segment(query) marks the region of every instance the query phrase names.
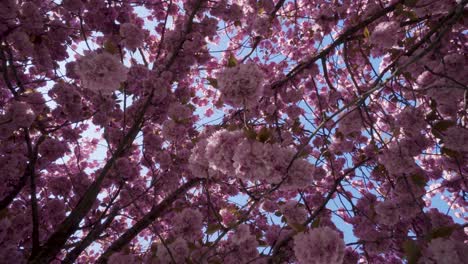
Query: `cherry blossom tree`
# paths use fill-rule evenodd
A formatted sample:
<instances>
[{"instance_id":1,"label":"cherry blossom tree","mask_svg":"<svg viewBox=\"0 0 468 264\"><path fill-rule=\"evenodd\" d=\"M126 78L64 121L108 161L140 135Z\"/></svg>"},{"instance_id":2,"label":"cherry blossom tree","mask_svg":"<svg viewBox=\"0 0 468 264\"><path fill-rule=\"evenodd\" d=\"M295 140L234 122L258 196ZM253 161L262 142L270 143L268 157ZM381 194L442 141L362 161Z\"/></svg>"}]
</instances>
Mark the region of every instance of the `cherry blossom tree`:
<instances>
[{"instance_id":1,"label":"cherry blossom tree","mask_svg":"<svg viewBox=\"0 0 468 264\"><path fill-rule=\"evenodd\" d=\"M229 263L299 263L303 264L374 263L464 263L468 258L468 117L467 0L132 0L1 0L0 11L0 263Z\"/></svg>"}]
</instances>

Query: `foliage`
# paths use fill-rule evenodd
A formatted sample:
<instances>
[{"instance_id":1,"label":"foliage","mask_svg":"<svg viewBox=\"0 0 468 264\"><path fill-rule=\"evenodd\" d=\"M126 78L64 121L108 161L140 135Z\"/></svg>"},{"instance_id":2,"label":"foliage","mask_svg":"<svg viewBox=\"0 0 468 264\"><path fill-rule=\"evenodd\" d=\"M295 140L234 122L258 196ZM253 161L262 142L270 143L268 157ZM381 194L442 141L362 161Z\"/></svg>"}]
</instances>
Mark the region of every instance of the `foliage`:
<instances>
[{"instance_id":1,"label":"foliage","mask_svg":"<svg viewBox=\"0 0 468 264\"><path fill-rule=\"evenodd\" d=\"M468 83L466 49L466 0L345 0L335 1L313 0L119 0L1 0L0 11L0 263L361 263L460 263L467 259L466 213L468 193Z\"/></svg>"}]
</instances>

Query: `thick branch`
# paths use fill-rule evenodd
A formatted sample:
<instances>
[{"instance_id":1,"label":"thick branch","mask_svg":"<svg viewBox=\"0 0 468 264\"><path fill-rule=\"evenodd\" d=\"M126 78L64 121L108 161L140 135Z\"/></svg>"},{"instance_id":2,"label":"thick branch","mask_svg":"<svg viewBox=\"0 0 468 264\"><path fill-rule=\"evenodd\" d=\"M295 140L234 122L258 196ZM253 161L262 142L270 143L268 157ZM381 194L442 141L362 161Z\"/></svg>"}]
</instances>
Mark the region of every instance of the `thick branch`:
<instances>
[{"instance_id":1,"label":"thick branch","mask_svg":"<svg viewBox=\"0 0 468 264\"><path fill-rule=\"evenodd\" d=\"M31 208L33 228L32 231L32 251L31 255L35 255L39 247L39 221L37 201L36 185L35 168L35 162L37 155L37 150L35 154L34 151L29 133L29 129L25 129L25 137L27 144L28 152L30 161L34 161L34 162L30 164L29 168L30 182Z\"/></svg>"},{"instance_id":2,"label":"thick branch","mask_svg":"<svg viewBox=\"0 0 468 264\"><path fill-rule=\"evenodd\" d=\"M98 223L97 226L92 229L83 240L82 240L74 247L72 251L70 251L62 262L62 264L72 264L87 247L97 239L104 230L108 228L113 221L119 211L118 208L114 208L111 212L110 214L102 224Z\"/></svg>"},{"instance_id":3,"label":"thick branch","mask_svg":"<svg viewBox=\"0 0 468 264\"><path fill-rule=\"evenodd\" d=\"M8 207L10 204L14 199L21 191L26 184L28 178L34 170L35 165L37 160L38 150L39 145L44 141L45 137L43 134L38 140L35 146L32 151L32 154L29 155L30 157L28 164L23 174L19 180L19 181L14 187L12 191L4 198L0 201L0 211Z\"/></svg>"},{"instance_id":4,"label":"thick branch","mask_svg":"<svg viewBox=\"0 0 468 264\"><path fill-rule=\"evenodd\" d=\"M165 198L162 202L155 206L141 219L132 227L129 229L110 245L108 249L100 256L96 263L107 263L107 259L114 253L119 251L132 240L143 230L148 227L151 223L165 212L179 196L186 193L190 189L203 180L201 179L192 179L187 182L178 189Z\"/></svg>"}]
</instances>

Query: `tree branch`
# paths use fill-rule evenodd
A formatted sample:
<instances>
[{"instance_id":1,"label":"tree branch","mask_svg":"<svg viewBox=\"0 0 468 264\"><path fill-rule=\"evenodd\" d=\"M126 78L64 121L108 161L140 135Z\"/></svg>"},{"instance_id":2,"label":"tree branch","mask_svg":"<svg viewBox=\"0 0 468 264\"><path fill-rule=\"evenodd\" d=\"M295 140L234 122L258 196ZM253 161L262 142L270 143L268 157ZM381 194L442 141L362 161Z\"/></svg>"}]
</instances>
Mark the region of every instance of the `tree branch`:
<instances>
[{"instance_id":1,"label":"tree branch","mask_svg":"<svg viewBox=\"0 0 468 264\"><path fill-rule=\"evenodd\" d=\"M324 57L329 54L332 50L340 45L346 41L350 37L355 33L367 26L376 20L389 13L395 10L396 6L402 3L404 1L400 0L385 8L356 25L349 28L344 32L333 42L321 51L317 53L310 58L300 63L296 66L282 79L272 84L272 89L275 89L281 87L304 70L308 68L319 59Z\"/></svg>"},{"instance_id":2,"label":"tree branch","mask_svg":"<svg viewBox=\"0 0 468 264\"><path fill-rule=\"evenodd\" d=\"M110 245L106 251L100 256L96 263L107 263L108 258L114 253L119 251L139 234L143 230L149 226L152 222L163 214L172 204L181 195L186 193L190 189L203 180L198 178L196 179L192 179L184 184L178 189L172 193L161 202L155 206L141 219L132 227L129 229Z\"/></svg>"}]
</instances>

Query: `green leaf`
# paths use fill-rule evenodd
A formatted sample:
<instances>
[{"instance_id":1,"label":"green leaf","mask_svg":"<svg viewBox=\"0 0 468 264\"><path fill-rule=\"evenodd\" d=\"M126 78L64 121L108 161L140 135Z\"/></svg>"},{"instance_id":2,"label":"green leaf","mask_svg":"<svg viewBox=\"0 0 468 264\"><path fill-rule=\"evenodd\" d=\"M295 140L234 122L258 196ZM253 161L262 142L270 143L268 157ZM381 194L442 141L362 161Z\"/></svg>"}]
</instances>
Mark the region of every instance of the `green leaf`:
<instances>
[{"instance_id":1,"label":"green leaf","mask_svg":"<svg viewBox=\"0 0 468 264\"><path fill-rule=\"evenodd\" d=\"M271 136L271 134L268 128L266 127L262 127L260 131L257 133L256 140L260 142L265 143Z\"/></svg>"},{"instance_id":2,"label":"green leaf","mask_svg":"<svg viewBox=\"0 0 468 264\"><path fill-rule=\"evenodd\" d=\"M237 60L233 54L230 54L229 58L228 59L227 67L234 67L238 65L238 61Z\"/></svg>"},{"instance_id":3,"label":"green leaf","mask_svg":"<svg viewBox=\"0 0 468 264\"><path fill-rule=\"evenodd\" d=\"M436 131L441 131L441 132L445 131L449 128L454 126L457 124L453 121L447 120L442 120L437 122L433 125L433 129L438 130Z\"/></svg>"},{"instance_id":4,"label":"green leaf","mask_svg":"<svg viewBox=\"0 0 468 264\"><path fill-rule=\"evenodd\" d=\"M403 3L405 6L413 7L417 4L418 0L404 0Z\"/></svg>"},{"instance_id":5,"label":"green leaf","mask_svg":"<svg viewBox=\"0 0 468 264\"><path fill-rule=\"evenodd\" d=\"M175 207L173 210L176 212L180 212L185 208L181 207Z\"/></svg>"},{"instance_id":6,"label":"green leaf","mask_svg":"<svg viewBox=\"0 0 468 264\"><path fill-rule=\"evenodd\" d=\"M441 227L435 228L430 232L429 237L430 240L437 238L442 238L449 237L453 232L455 228L454 226L443 226Z\"/></svg>"},{"instance_id":7,"label":"green leaf","mask_svg":"<svg viewBox=\"0 0 468 264\"><path fill-rule=\"evenodd\" d=\"M298 134L302 132L303 130L300 120L297 117L294 121L294 122L291 128L292 132Z\"/></svg>"},{"instance_id":8,"label":"green leaf","mask_svg":"<svg viewBox=\"0 0 468 264\"><path fill-rule=\"evenodd\" d=\"M197 245L196 244L192 242L188 242L188 247L191 251L197 249Z\"/></svg>"},{"instance_id":9,"label":"green leaf","mask_svg":"<svg viewBox=\"0 0 468 264\"><path fill-rule=\"evenodd\" d=\"M303 149L302 151L301 149L300 153L299 151L297 157L299 159L304 159L308 157L310 153L307 151Z\"/></svg>"},{"instance_id":10,"label":"green leaf","mask_svg":"<svg viewBox=\"0 0 468 264\"><path fill-rule=\"evenodd\" d=\"M109 41L109 40L105 42L103 46L104 50L105 50L111 54L117 54L119 51L118 47L111 41Z\"/></svg>"},{"instance_id":11,"label":"green leaf","mask_svg":"<svg viewBox=\"0 0 468 264\"><path fill-rule=\"evenodd\" d=\"M4 209L0 211L0 220L4 218L8 217L9 211L8 213L8 208L4 208Z\"/></svg>"},{"instance_id":12,"label":"green leaf","mask_svg":"<svg viewBox=\"0 0 468 264\"><path fill-rule=\"evenodd\" d=\"M218 83L217 79L209 77L206 78L211 86L217 89L218 89Z\"/></svg>"},{"instance_id":13,"label":"green leaf","mask_svg":"<svg viewBox=\"0 0 468 264\"><path fill-rule=\"evenodd\" d=\"M218 223L214 223L216 224L209 224L207 227L206 232L209 236L210 235L218 231L222 228Z\"/></svg>"},{"instance_id":14,"label":"green leaf","mask_svg":"<svg viewBox=\"0 0 468 264\"><path fill-rule=\"evenodd\" d=\"M457 158L461 156L461 154L459 152L449 149L445 147L442 147L441 149L441 153L449 157L453 158Z\"/></svg>"},{"instance_id":15,"label":"green leaf","mask_svg":"<svg viewBox=\"0 0 468 264\"><path fill-rule=\"evenodd\" d=\"M395 8L395 12L396 14L401 15L402 11L403 13L404 7L402 4L398 3Z\"/></svg>"},{"instance_id":16,"label":"green leaf","mask_svg":"<svg viewBox=\"0 0 468 264\"><path fill-rule=\"evenodd\" d=\"M233 215L238 217L242 215L241 211L239 211L239 208L235 207L229 207L227 210Z\"/></svg>"},{"instance_id":17,"label":"green leaf","mask_svg":"<svg viewBox=\"0 0 468 264\"><path fill-rule=\"evenodd\" d=\"M314 228L318 228L320 224L320 217L318 217L312 222L311 227Z\"/></svg>"},{"instance_id":18,"label":"green leaf","mask_svg":"<svg viewBox=\"0 0 468 264\"><path fill-rule=\"evenodd\" d=\"M429 112L426 116L426 120L429 121L433 121L437 119L437 115L436 111L433 110Z\"/></svg>"},{"instance_id":19,"label":"green leaf","mask_svg":"<svg viewBox=\"0 0 468 264\"><path fill-rule=\"evenodd\" d=\"M250 128L245 128L244 131L245 136L249 139L256 140L257 136L257 135L256 131Z\"/></svg>"},{"instance_id":20,"label":"green leaf","mask_svg":"<svg viewBox=\"0 0 468 264\"><path fill-rule=\"evenodd\" d=\"M413 174L411 177L411 178L413 182L414 183L418 186L421 187L425 187L427 182L426 178L423 175L419 174Z\"/></svg>"},{"instance_id":21,"label":"green leaf","mask_svg":"<svg viewBox=\"0 0 468 264\"><path fill-rule=\"evenodd\" d=\"M343 140L345 137L343 133L339 131L336 131L335 133L335 137L341 140Z\"/></svg>"},{"instance_id":22,"label":"green leaf","mask_svg":"<svg viewBox=\"0 0 468 264\"><path fill-rule=\"evenodd\" d=\"M304 232L307 228L301 224L297 223L293 223L289 224L295 231L300 232Z\"/></svg>"},{"instance_id":23,"label":"green leaf","mask_svg":"<svg viewBox=\"0 0 468 264\"><path fill-rule=\"evenodd\" d=\"M409 19L413 20L417 20L418 18L417 14L416 13L412 11L408 11L407 13L406 11L406 15Z\"/></svg>"},{"instance_id":24,"label":"green leaf","mask_svg":"<svg viewBox=\"0 0 468 264\"><path fill-rule=\"evenodd\" d=\"M421 252L418 246L414 240L408 240L403 243L403 247L405 254L406 257L408 261L408 264L416 264L421 255Z\"/></svg>"},{"instance_id":25,"label":"green leaf","mask_svg":"<svg viewBox=\"0 0 468 264\"><path fill-rule=\"evenodd\" d=\"M212 241L206 241L208 242L204 243L204 246L209 247L213 245L215 243Z\"/></svg>"},{"instance_id":26,"label":"green leaf","mask_svg":"<svg viewBox=\"0 0 468 264\"><path fill-rule=\"evenodd\" d=\"M150 251L154 254L156 254L158 248L158 244L157 243L153 243L152 242Z\"/></svg>"},{"instance_id":27,"label":"green leaf","mask_svg":"<svg viewBox=\"0 0 468 264\"><path fill-rule=\"evenodd\" d=\"M218 108L220 108L224 106L224 104L223 100L219 99L221 100L217 100L214 105Z\"/></svg>"},{"instance_id":28,"label":"green leaf","mask_svg":"<svg viewBox=\"0 0 468 264\"><path fill-rule=\"evenodd\" d=\"M370 33L368 28L366 27L365 26L364 31L363 33L365 38L369 38L370 37Z\"/></svg>"},{"instance_id":29,"label":"green leaf","mask_svg":"<svg viewBox=\"0 0 468 264\"><path fill-rule=\"evenodd\" d=\"M432 134L437 138L442 139L443 137L442 132L446 131L449 128L456 125L456 123L452 121L448 120L441 120L439 121L434 123L431 130Z\"/></svg>"}]
</instances>

